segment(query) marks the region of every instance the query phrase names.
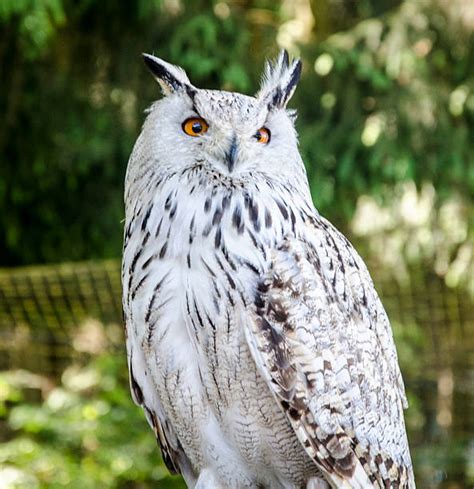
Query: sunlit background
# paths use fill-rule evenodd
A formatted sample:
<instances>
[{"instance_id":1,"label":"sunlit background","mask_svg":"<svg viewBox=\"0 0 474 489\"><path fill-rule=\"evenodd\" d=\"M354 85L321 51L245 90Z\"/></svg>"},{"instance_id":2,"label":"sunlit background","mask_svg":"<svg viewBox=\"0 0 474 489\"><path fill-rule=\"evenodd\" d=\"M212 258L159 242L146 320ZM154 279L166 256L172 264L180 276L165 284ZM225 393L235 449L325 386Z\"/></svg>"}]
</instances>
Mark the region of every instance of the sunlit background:
<instances>
[{"instance_id":1,"label":"sunlit background","mask_svg":"<svg viewBox=\"0 0 474 489\"><path fill-rule=\"evenodd\" d=\"M119 264L123 214L122 193L126 163L149 104L160 95L158 86L143 66L139 53L148 51L184 67L196 86L255 93L264 58L275 56L281 46L304 60L302 80L290 105L298 110L297 128L315 203L320 211L349 236L367 262L391 318L410 403L406 418L419 489L471 489L474 484L474 8L473 0L239 0L227 1L141 0L122 2L111 0L0 0L0 315L0 488L184 488L180 478L169 476L141 411L133 405L128 390L121 320Z\"/></svg>"}]
</instances>

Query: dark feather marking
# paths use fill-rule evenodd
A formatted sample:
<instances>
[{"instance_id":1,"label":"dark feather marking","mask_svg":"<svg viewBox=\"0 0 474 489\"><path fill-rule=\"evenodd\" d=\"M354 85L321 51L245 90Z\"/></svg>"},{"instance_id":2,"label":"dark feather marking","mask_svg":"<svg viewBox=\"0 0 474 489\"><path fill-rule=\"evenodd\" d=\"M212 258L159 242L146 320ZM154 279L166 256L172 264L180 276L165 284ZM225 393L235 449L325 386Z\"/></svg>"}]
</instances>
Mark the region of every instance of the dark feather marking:
<instances>
[{"instance_id":1,"label":"dark feather marking","mask_svg":"<svg viewBox=\"0 0 474 489\"><path fill-rule=\"evenodd\" d=\"M220 315L220 306L218 298L215 294L213 297L213 301L214 307L218 315L219 313Z\"/></svg>"},{"instance_id":2,"label":"dark feather marking","mask_svg":"<svg viewBox=\"0 0 474 489\"><path fill-rule=\"evenodd\" d=\"M290 216L291 220L292 228L293 233L295 233L295 228L296 218L292 208L290 206Z\"/></svg>"},{"instance_id":3,"label":"dark feather marking","mask_svg":"<svg viewBox=\"0 0 474 489\"><path fill-rule=\"evenodd\" d=\"M164 275L160 281L155 285L152 296L149 303L147 308L147 312L145 316L145 322L148 322L150 319L154 304L159 291L163 283L168 277L170 272L168 272L168 273Z\"/></svg>"},{"instance_id":4,"label":"dark feather marking","mask_svg":"<svg viewBox=\"0 0 474 489\"><path fill-rule=\"evenodd\" d=\"M232 218L232 222L234 226L237 230L239 234L242 234L244 230L244 226L242 218L241 208L239 204L237 204L234 210Z\"/></svg>"},{"instance_id":5,"label":"dark feather marking","mask_svg":"<svg viewBox=\"0 0 474 489\"><path fill-rule=\"evenodd\" d=\"M230 193L223 196L221 206L222 204L222 209L224 210L230 207L231 200L232 198L232 193L231 195Z\"/></svg>"},{"instance_id":6,"label":"dark feather marking","mask_svg":"<svg viewBox=\"0 0 474 489\"><path fill-rule=\"evenodd\" d=\"M230 305L232 306L230 307L234 307L235 306L235 302L229 290L226 290L226 294Z\"/></svg>"},{"instance_id":7,"label":"dark feather marking","mask_svg":"<svg viewBox=\"0 0 474 489\"><path fill-rule=\"evenodd\" d=\"M177 208L177 203L175 203L173 207L171 209L169 215L170 220L172 221L174 218L176 214Z\"/></svg>"},{"instance_id":8,"label":"dark feather marking","mask_svg":"<svg viewBox=\"0 0 474 489\"><path fill-rule=\"evenodd\" d=\"M238 292L242 303L244 307L247 307L247 301L242 289L239 289Z\"/></svg>"},{"instance_id":9,"label":"dark feather marking","mask_svg":"<svg viewBox=\"0 0 474 489\"><path fill-rule=\"evenodd\" d=\"M155 257L155 255L151 255L142 265L142 270L144 270L148 267Z\"/></svg>"},{"instance_id":10,"label":"dark feather marking","mask_svg":"<svg viewBox=\"0 0 474 489\"><path fill-rule=\"evenodd\" d=\"M189 295L187 291L186 291L185 295L186 301L186 308L188 316L192 315L191 314L189 303Z\"/></svg>"},{"instance_id":11,"label":"dark feather marking","mask_svg":"<svg viewBox=\"0 0 474 489\"><path fill-rule=\"evenodd\" d=\"M250 204L248 212L254 228L257 233L260 231L260 227L259 214L258 204L252 200L250 200Z\"/></svg>"},{"instance_id":12,"label":"dark feather marking","mask_svg":"<svg viewBox=\"0 0 474 489\"><path fill-rule=\"evenodd\" d=\"M205 200L204 206L204 210L207 214L210 211L212 203L212 199L209 197Z\"/></svg>"},{"instance_id":13,"label":"dark feather marking","mask_svg":"<svg viewBox=\"0 0 474 489\"><path fill-rule=\"evenodd\" d=\"M225 259L232 269L233 271L237 271L237 267L233 260L230 257L227 249L226 248L222 248L222 252Z\"/></svg>"},{"instance_id":14,"label":"dark feather marking","mask_svg":"<svg viewBox=\"0 0 474 489\"><path fill-rule=\"evenodd\" d=\"M162 259L163 259L166 253L167 249L167 242L165 242L161 249L159 253L159 258Z\"/></svg>"},{"instance_id":15,"label":"dark feather marking","mask_svg":"<svg viewBox=\"0 0 474 489\"><path fill-rule=\"evenodd\" d=\"M272 225L272 218L270 213L268 209L266 207L265 210L265 226L266 228L270 228Z\"/></svg>"},{"instance_id":16,"label":"dark feather marking","mask_svg":"<svg viewBox=\"0 0 474 489\"><path fill-rule=\"evenodd\" d=\"M189 296L187 292L186 293L186 307L187 313L193 327L194 333L195 333L195 337L198 338L198 336L196 324L191 314L190 306L189 301Z\"/></svg>"},{"instance_id":17,"label":"dark feather marking","mask_svg":"<svg viewBox=\"0 0 474 489\"><path fill-rule=\"evenodd\" d=\"M196 96L196 92L195 88L187 84L185 86L185 90L188 96L192 101L193 105L192 104L193 110L197 113L195 114L199 114L199 113L194 102L195 96Z\"/></svg>"},{"instance_id":18,"label":"dark feather marking","mask_svg":"<svg viewBox=\"0 0 474 489\"><path fill-rule=\"evenodd\" d=\"M227 326L227 335L231 334L230 333L231 327L231 318L229 310L227 308L226 312Z\"/></svg>"},{"instance_id":19,"label":"dark feather marking","mask_svg":"<svg viewBox=\"0 0 474 489\"><path fill-rule=\"evenodd\" d=\"M173 191L171 191L167 198L165 202L164 208L167 212L171 207L172 200L172 195Z\"/></svg>"},{"instance_id":20,"label":"dark feather marking","mask_svg":"<svg viewBox=\"0 0 474 489\"><path fill-rule=\"evenodd\" d=\"M216 224L220 224L221 221L223 216L223 212L221 208L217 207L214 213L212 220L212 225L215 226Z\"/></svg>"},{"instance_id":21,"label":"dark feather marking","mask_svg":"<svg viewBox=\"0 0 474 489\"><path fill-rule=\"evenodd\" d=\"M163 220L163 218L161 218L158 225L155 233L155 237L159 237L157 236L159 235Z\"/></svg>"},{"instance_id":22,"label":"dark feather marking","mask_svg":"<svg viewBox=\"0 0 474 489\"><path fill-rule=\"evenodd\" d=\"M211 327L214 331L216 330L216 326L215 324L212 320L207 312L205 312L207 320L211 326ZM215 340L216 335L213 335Z\"/></svg>"},{"instance_id":23,"label":"dark feather marking","mask_svg":"<svg viewBox=\"0 0 474 489\"><path fill-rule=\"evenodd\" d=\"M244 205L247 210L249 210L252 205L253 200L249 193L247 192L245 192L244 195Z\"/></svg>"},{"instance_id":24,"label":"dark feather marking","mask_svg":"<svg viewBox=\"0 0 474 489\"><path fill-rule=\"evenodd\" d=\"M221 269L225 274L230 286L231 286L232 289L235 289L236 287L235 283L228 271L226 269L221 261L218 256L216 256L216 260L218 264Z\"/></svg>"},{"instance_id":25,"label":"dark feather marking","mask_svg":"<svg viewBox=\"0 0 474 489\"><path fill-rule=\"evenodd\" d=\"M258 248L263 255L264 258L266 258L267 254L265 247L264 247L261 242L260 244L257 240L255 236L251 231L250 229L247 229L247 231L255 247Z\"/></svg>"},{"instance_id":26,"label":"dark feather marking","mask_svg":"<svg viewBox=\"0 0 474 489\"><path fill-rule=\"evenodd\" d=\"M205 260L201 256L201 260L204 265L209 273L210 273L213 278L216 278L216 274L215 273Z\"/></svg>"},{"instance_id":27,"label":"dark feather marking","mask_svg":"<svg viewBox=\"0 0 474 489\"><path fill-rule=\"evenodd\" d=\"M282 323L286 322L288 318L288 314L286 310L284 308L280 301L276 300L274 300L268 303L268 311L273 313L273 318L274 318L276 322Z\"/></svg>"},{"instance_id":28,"label":"dark feather marking","mask_svg":"<svg viewBox=\"0 0 474 489\"><path fill-rule=\"evenodd\" d=\"M144 283L148 277L149 275L150 274L145 274L134 288L132 291L131 296L131 298L133 301L137 293L140 288Z\"/></svg>"},{"instance_id":29,"label":"dark feather marking","mask_svg":"<svg viewBox=\"0 0 474 489\"><path fill-rule=\"evenodd\" d=\"M254 300L254 304L257 309L257 313L259 314L263 314L263 309L265 305L265 302L261 294L256 294Z\"/></svg>"},{"instance_id":30,"label":"dark feather marking","mask_svg":"<svg viewBox=\"0 0 474 489\"><path fill-rule=\"evenodd\" d=\"M214 244L215 248L219 248L221 244L222 238L222 234L221 229L219 226L216 231L215 236Z\"/></svg>"},{"instance_id":31,"label":"dark feather marking","mask_svg":"<svg viewBox=\"0 0 474 489\"><path fill-rule=\"evenodd\" d=\"M151 212L153 208L153 204L151 205L150 205L144 217L142 222L141 229L143 231L145 231L148 220L150 216Z\"/></svg>"},{"instance_id":32,"label":"dark feather marking","mask_svg":"<svg viewBox=\"0 0 474 489\"><path fill-rule=\"evenodd\" d=\"M243 260L242 262L244 266L245 266L248 268L257 275L260 275L260 272L258 268L253 264L249 261L247 260Z\"/></svg>"},{"instance_id":33,"label":"dark feather marking","mask_svg":"<svg viewBox=\"0 0 474 489\"><path fill-rule=\"evenodd\" d=\"M127 239L131 237L132 233L131 227L132 229L132 225L134 222L133 218L128 224L126 228L125 235Z\"/></svg>"},{"instance_id":34,"label":"dark feather marking","mask_svg":"<svg viewBox=\"0 0 474 489\"><path fill-rule=\"evenodd\" d=\"M197 318L200 326L202 327L200 328L204 328L204 324L201 316L198 309L197 304L195 300L195 298L193 301L194 309L196 313Z\"/></svg>"},{"instance_id":35,"label":"dark feather marking","mask_svg":"<svg viewBox=\"0 0 474 489\"><path fill-rule=\"evenodd\" d=\"M150 233L148 232L146 232L144 236L141 244L143 248L146 245L150 237Z\"/></svg>"},{"instance_id":36,"label":"dark feather marking","mask_svg":"<svg viewBox=\"0 0 474 489\"><path fill-rule=\"evenodd\" d=\"M213 284L217 299L221 299L221 294L217 285L216 281L214 281Z\"/></svg>"},{"instance_id":37,"label":"dark feather marking","mask_svg":"<svg viewBox=\"0 0 474 489\"><path fill-rule=\"evenodd\" d=\"M147 406L143 406L148 415L148 417L151 421L158 445L161 449L163 461L170 472L177 475L179 471L172 457L178 458L178 454L170 447L169 443L166 438L165 434L154 412L150 410Z\"/></svg>"},{"instance_id":38,"label":"dark feather marking","mask_svg":"<svg viewBox=\"0 0 474 489\"><path fill-rule=\"evenodd\" d=\"M136 254L135 254L129 269L129 276L128 289L130 290L133 277L134 270L135 270L138 259L139 259L143 252L144 248L140 248Z\"/></svg>"},{"instance_id":39,"label":"dark feather marking","mask_svg":"<svg viewBox=\"0 0 474 489\"><path fill-rule=\"evenodd\" d=\"M275 200L275 201L284 219L287 220L288 218L288 211L284 204L280 201L276 199Z\"/></svg>"},{"instance_id":40,"label":"dark feather marking","mask_svg":"<svg viewBox=\"0 0 474 489\"><path fill-rule=\"evenodd\" d=\"M222 395L219 388L217 381L217 379L215 373L215 369L212 373L212 375L216 388L219 398L221 401L223 400Z\"/></svg>"},{"instance_id":41,"label":"dark feather marking","mask_svg":"<svg viewBox=\"0 0 474 489\"><path fill-rule=\"evenodd\" d=\"M152 342L153 336L154 331L157 324L157 321L154 321L148 325L148 330L147 337L146 342L147 340L147 344L150 348ZM166 329L163 333L162 338L166 333Z\"/></svg>"},{"instance_id":42,"label":"dark feather marking","mask_svg":"<svg viewBox=\"0 0 474 489\"><path fill-rule=\"evenodd\" d=\"M345 273L345 267L341 252L340 251L338 247L334 238L330 232L326 232L326 240L329 246L333 245L332 246L332 247L336 253L341 269L342 272ZM327 225L323 224L324 228L329 231L329 227Z\"/></svg>"},{"instance_id":43,"label":"dark feather marking","mask_svg":"<svg viewBox=\"0 0 474 489\"><path fill-rule=\"evenodd\" d=\"M208 237L211 231L212 227L211 223L208 223L205 227L202 232L202 236L204 237Z\"/></svg>"},{"instance_id":44,"label":"dark feather marking","mask_svg":"<svg viewBox=\"0 0 474 489\"><path fill-rule=\"evenodd\" d=\"M231 288L235 290L236 288L236 287L235 283L230 274L226 271L225 273L230 286L231 286Z\"/></svg>"},{"instance_id":45,"label":"dark feather marking","mask_svg":"<svg viewBox=\"0 0 474 489\"><path fill-rule=\"evenodd\" d=\"M132 389L134 393L136 401L139 405L143 405L144 398L142 390L136 380L133 373L132 361L130 361L130 377Z\"/></svg>"},{"instance_id":46,"label":"dark feather marking","mask_svg":"<svg viewBox=\"0 0 474 489\"><path fill-rule=\"evenodd\" d=\"M270 287L270 284L262 280L257 285L257 291L262 294L266 294L268 291Z\"/></svg>"}]
</instances>

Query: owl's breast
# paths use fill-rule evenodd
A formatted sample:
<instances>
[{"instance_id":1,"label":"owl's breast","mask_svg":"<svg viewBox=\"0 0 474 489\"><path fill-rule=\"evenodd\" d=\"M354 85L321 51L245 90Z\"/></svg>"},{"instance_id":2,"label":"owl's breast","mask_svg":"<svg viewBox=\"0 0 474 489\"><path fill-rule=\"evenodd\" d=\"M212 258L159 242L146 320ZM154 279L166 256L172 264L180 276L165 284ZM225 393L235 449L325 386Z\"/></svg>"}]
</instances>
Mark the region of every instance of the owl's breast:
<instances>
[{"instance_id":1,"label":"owl's breast","mask_svg":"<svg viewBox=\"0 0 474 489\"><path fill-rule=\"evenodd\" d=\"M244 192L231 193L227 190L209 192L165 186L157 195L152 197L126 228L123 271L124 291L124 309L131 325L128 341L129 350L139 349L143 354L165 416L173 427L188 457L196 467L203 467L211 460L227 457L222 466L241 474L258 473L262 466L281 467L281 471L290 471L288 460L301 469L307 463L304 452L254 364L244 336L244 324L253 305L254 287L263 272L268 250L291 226L290 213L281 224L282 211L274 199L268 202Z\"/></svg>"}]
</instances>

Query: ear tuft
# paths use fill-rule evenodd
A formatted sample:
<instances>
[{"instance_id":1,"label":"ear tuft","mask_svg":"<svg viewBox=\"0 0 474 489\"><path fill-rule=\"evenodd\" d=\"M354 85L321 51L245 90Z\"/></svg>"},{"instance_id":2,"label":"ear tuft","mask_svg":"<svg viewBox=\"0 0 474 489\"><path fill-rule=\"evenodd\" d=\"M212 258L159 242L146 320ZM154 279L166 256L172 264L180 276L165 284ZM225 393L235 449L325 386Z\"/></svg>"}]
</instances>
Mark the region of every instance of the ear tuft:
<instances>
[{"instance_id":1,"label":"ear tuft","mask_svg":"<svg viewBox=\"0 0 474 489\"><path fill-rule=\"evenodd\" d=\"M166 62L161 59L149 54L143 53L142 55L146 65L160 85L165 96L178 90L184 90L189 91L193 88L188 77L183 69L179 67Z\"/></svg>"},{"instance_id":2,"label":"ear tuft","mask_svg":"<svg viewBox=\"0 0 474 489\"><path fill-rule=\"evenodd\" d=\"M300 59L294 60L290 63L288 52L283 49L275 61L267 61L261 83L261 87L256 97L262 100L268 101L269 106L273 108L285 108L288 102L293 94L301 75L302 65Z\"/></svg>"}]
</instances>

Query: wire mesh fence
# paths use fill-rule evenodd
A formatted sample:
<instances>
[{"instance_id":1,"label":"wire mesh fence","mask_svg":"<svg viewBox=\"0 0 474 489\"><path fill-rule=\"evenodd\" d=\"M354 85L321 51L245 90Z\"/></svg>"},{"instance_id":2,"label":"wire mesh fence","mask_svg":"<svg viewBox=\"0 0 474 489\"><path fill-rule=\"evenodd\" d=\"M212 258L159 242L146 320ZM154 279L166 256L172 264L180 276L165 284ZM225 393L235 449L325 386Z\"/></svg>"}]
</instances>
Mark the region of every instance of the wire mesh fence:
<instances>
[{"instance_id":1,"label":"wire mesh fence","mask_svg":"<svg viewBox=\"0 0 474 489\"><path fill-rule=\"evenodd\" d=\"M19 368L31 368L46 373L60 373L65 364L88 349L75 348L79 335L88 335L83 327L95 319L105 325L106 347L121 348L122 336L117 332L122 322L121 301L120 264L118 260L108 261L75 263L0 270L0 369ZM393 274L373 264L370 269L380 295L395 328L403 332L419 328L426 346L426 363L438 366L447 364L451 365L468 353L472 343L469 339L474 331L474 299L461 288L448 288L439 277L421 269L412 270L409 277L403 281L395 278Z\"/></svg>"},{"instance_id":2,"label":"wire mesh fence","mask_svg":"<svg viewBox=\"0 0 474 489\"><path fill-rule=\"evenodd\" d=\"M64 366L87 349L75 348L75 340L90 320L98 320L106 326L105 331L113 329L114 333L106 347L117 348L120 344L120 338L117 338L116 328L121 322L121 312L120 267L117 260L109 261L77 263L42 266L5 270L0 270L0 369L24 368L46 373L56 374L61 372Z\"/></svg>"}]
</instances>

